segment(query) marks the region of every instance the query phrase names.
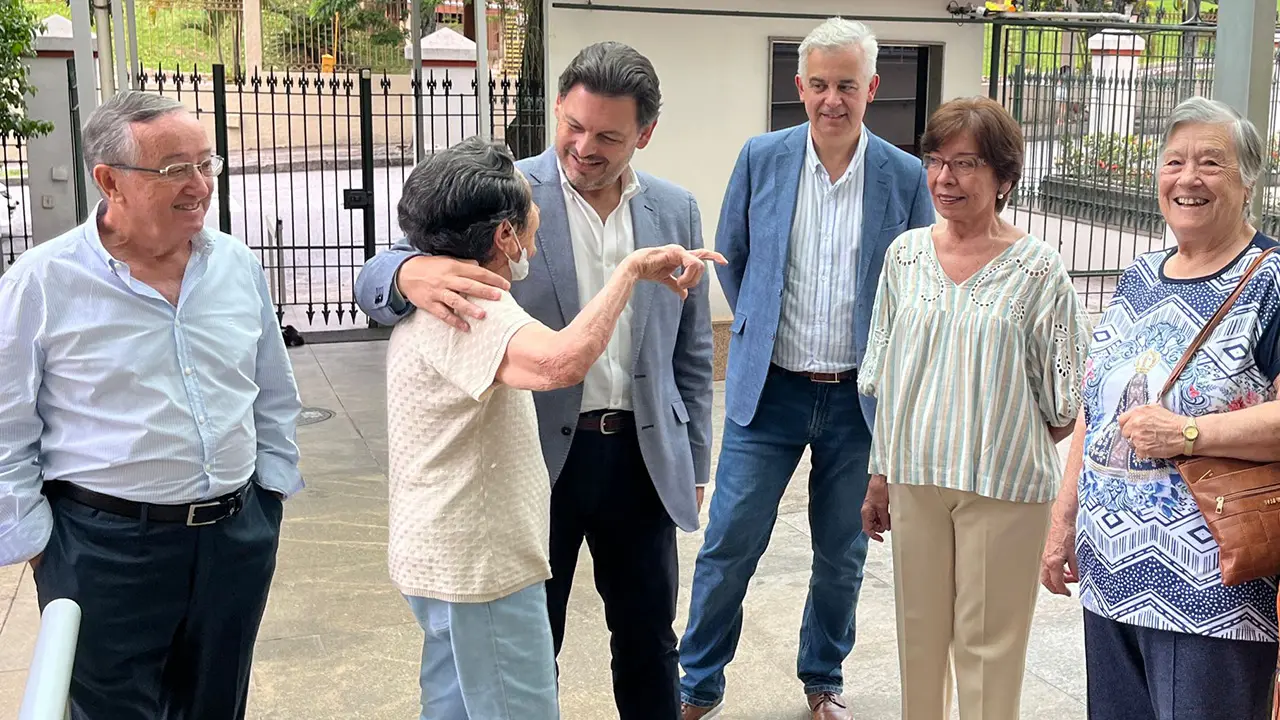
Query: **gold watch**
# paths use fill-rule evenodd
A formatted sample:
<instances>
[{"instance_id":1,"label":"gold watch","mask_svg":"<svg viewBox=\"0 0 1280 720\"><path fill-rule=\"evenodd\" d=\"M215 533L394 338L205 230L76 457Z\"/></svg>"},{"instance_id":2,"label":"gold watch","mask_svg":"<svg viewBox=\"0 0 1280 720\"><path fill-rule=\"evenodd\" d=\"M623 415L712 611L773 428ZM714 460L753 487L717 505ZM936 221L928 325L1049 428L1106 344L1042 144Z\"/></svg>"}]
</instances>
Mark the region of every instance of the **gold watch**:
<instances>
[{"instance_id":1,"label":"gold watch","mask_svg":"<svg viewBox=\"0 0 1280 720\"><path fill-rule=\"evenodd\" d=\"M1194 452L1194 445L1199 436L1199 431L1195 417L1188 417L1182 429L1182 435L1184 440L1183 453L1186 456L1192 456Z\"/></svg>"}]
</instances>

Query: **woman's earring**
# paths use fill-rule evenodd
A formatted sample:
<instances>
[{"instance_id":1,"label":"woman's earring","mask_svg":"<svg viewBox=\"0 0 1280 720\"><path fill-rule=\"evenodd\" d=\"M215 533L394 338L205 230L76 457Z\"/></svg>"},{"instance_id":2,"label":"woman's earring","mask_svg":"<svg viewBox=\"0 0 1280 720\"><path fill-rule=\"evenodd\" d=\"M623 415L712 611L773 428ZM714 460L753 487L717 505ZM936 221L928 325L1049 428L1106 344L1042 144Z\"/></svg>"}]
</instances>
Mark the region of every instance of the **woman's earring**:
<instances>
[{"instance_id":1,"label":"woman's earring","mask_svg":"<svg viewBox=\"0 0 1280 720\"><path fill-rule=\"evenodd\" d=\"M1004 199L1004 193L998 193L997 195L997 199Z\"/></svg>"}]
</instances>

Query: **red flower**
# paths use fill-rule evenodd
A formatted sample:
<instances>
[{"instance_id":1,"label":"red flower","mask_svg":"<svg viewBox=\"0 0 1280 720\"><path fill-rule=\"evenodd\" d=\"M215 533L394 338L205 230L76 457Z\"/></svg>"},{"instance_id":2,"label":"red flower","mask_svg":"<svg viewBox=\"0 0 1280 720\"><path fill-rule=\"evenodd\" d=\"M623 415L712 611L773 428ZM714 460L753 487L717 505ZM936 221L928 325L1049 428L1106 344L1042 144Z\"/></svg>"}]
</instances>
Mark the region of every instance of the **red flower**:
<instances>
[{"instance_id":1,"label":"red flower","mask_svg":"<svg viewBox=\"0 0 1280 720\"><path fill-rule=\"evenodd\" d=\"M1188 388L1188 392L1189 396L1194 399L1199 397L1201 393L1196 389L1194 385Z\"/></svg>"},{"instance_id":2,"label":"red flower","mask_svg":"<svg viewBox=\"0 0 1280 720\"><path fill-rule=\"evenodd\" d=\"M1253 391L1249 391L1242 395L1231 399L1228 404L1228 411L1235 411L1247 408L1257 404L1262 401L1261 395Z\"/></svg>"}]
</instances>

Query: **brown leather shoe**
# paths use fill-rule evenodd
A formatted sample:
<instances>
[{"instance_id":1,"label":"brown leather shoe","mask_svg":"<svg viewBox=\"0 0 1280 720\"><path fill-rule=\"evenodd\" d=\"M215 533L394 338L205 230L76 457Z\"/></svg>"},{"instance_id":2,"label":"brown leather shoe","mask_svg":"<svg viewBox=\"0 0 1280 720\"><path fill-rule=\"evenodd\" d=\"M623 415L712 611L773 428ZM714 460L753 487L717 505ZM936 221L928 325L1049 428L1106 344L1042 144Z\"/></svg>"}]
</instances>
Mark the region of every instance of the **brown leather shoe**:
<instances>
[{"instance_id":1,"label":"brown leather shoe","mask_svg":"<svg viewBox=\"0 0 1280 720\"><path fill-rule=\"evenodd\" d=\"M681 708L682 720L712 720L718 716L723 708L723 699L715 705L711 707L701 707L682 702Z\"/></svg>"},{"instance_id":2,"label":"brown leather shoe","mask_svg":"<svg viewBox=\"0 0 1280 720\"><path fill-rule=\"evenodd\" d=\"M852 720L852 716L840 694L829 692L807 695L809 708L812 714L812 720Z\"/></svg>"}]
</instances>

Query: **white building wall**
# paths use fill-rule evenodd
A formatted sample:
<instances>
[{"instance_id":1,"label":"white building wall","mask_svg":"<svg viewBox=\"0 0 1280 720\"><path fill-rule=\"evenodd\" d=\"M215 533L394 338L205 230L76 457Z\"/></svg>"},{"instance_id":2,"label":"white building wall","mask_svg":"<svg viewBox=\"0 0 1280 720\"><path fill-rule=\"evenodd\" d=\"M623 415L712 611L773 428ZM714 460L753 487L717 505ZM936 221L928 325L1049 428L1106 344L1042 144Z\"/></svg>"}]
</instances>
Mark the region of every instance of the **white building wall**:
<instances>
[{"instance_id":1,"label":"white building wall","mask_svg":"<svg viewBox=\"0 0 1280 720\"><path fill-rule=\"evenodd\" d=\"M550 87L552 96L559 73L583 46L606 39L627 43L646 55L656 66L663 93L663 111L652 143L635 156L634 166L682 185L696 195L702 214L707 245L712 246L724 188L742 144L750 137L768 130L769 38L803 38L820 20L696 16L550 8L547 16ZM983 27L950 23L868 22L883 44L939 44L943 46L942 99L982 93ZM946 17L945 0L901 0L891 3L857 0L698 0L694 3L671 0L620 0L619 4L650 7L690 6L722 10L777 11L853 16ZM718 285L713 290L713 314L717 320L732 318Z\"/></svg>"}]
</instances>

